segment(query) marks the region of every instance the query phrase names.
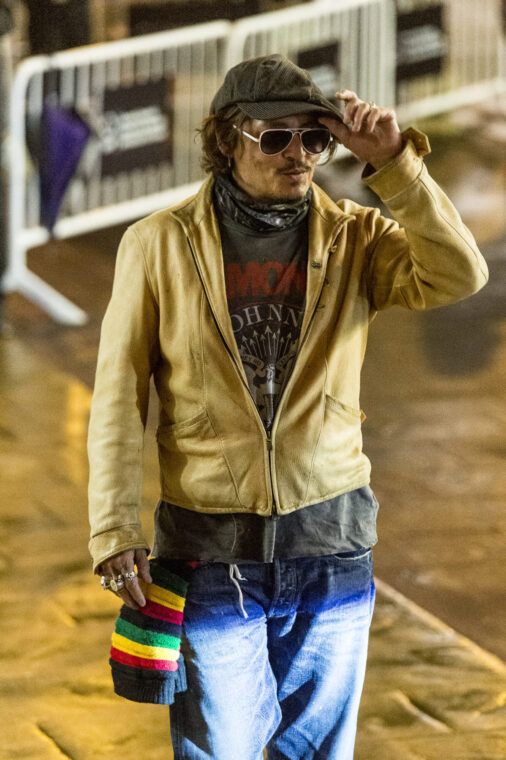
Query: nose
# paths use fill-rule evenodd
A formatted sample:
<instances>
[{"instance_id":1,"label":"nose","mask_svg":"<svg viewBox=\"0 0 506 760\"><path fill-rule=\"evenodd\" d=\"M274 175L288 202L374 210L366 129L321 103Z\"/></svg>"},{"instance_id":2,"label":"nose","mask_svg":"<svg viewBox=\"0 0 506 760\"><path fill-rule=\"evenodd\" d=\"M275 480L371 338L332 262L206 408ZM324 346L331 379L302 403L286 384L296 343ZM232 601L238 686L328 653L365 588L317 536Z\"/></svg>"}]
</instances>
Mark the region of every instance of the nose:
<instances>
[{"instance_id":1,"label":"nose","mask_svg":"<svg viewBox=\"0 0 506 760\"><path fill-rule=\"evenodd\" d=\"M301 134L297 132L293 135L291 140L287 148L283 151L283 155L288 156L300 158L300 157L305 155L306 152L302 145Z\"/></svg>"}]
</instances>

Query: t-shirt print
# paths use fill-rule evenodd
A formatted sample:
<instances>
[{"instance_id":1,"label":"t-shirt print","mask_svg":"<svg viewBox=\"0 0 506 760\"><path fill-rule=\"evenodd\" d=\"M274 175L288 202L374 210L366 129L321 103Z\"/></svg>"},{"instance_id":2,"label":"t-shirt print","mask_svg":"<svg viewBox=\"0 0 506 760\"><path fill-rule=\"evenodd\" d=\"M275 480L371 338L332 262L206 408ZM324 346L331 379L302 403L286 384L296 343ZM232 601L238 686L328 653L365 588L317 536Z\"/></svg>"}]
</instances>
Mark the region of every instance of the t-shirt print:
<instances>
[{"instance_id":1,"label":"t-shirt print","mask_svg":"<svg viewBox=\"0 0 506 760\"><path fill-rule=\"evenodd\" d=\"M267 430L271 428L279 398L292 369L296 354L304 310L307 272L306 261L297 257L286 264L278 260L266 261L225 261L225 275L230 318L251 393Z\"/></svg>"}]
</instances>

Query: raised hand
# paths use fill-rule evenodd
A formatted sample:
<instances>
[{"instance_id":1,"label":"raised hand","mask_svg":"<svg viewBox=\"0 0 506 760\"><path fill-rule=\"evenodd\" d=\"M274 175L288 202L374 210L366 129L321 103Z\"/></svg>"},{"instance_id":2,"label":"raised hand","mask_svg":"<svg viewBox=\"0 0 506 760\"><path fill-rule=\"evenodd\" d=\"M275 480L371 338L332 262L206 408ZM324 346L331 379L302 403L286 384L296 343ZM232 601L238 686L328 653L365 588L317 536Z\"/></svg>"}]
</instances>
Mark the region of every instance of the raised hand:
<instances>
[{"instance_id":1,"label":"raised hand","mask_svg":"<svg viewBox=\"0 0 506 760\"><path fill-rule=\"evenodd\" d=\"M402 138L394 110L363 101L351 90L343 89L336 93L336 97L346 103L343 124L336 118L324 116L319 117L319 121L327 127L337 139L359 159L372 165L376 170L387 164L402 151Z\"/></svg>"}]
</instances>

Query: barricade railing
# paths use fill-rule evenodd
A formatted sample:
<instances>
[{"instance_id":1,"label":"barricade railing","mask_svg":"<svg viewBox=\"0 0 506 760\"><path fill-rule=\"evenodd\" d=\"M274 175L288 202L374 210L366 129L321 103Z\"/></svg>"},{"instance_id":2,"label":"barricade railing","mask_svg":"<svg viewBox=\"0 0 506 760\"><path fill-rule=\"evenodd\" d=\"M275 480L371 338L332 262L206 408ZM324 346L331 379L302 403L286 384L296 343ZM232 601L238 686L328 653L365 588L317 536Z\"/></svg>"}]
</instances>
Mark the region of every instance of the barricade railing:
<instances>
[{"instance_id":1,"label":"barricade railing","mask_svg":"<svg viewBox=\"0 0 506 760\"><path fill-rule=\"evenodd\" d=\"M344 86L359 93L363 99L376 101L385 105L394 106L394 94L392 74L394 63L393 37L394 10L391 0L341 0L337 3L326 0L316 0L310 5L305 4L250 17L235 23L229 44L229 66L243 59L275 52L282 53L310 72L314 80L327 97L333 97L336 91Z\"/></svg>"},{"instance_id":2,"label":"barricade railing","mask_svg":"<svg viewBox=\"0 0 506 760\"><path fill-rule=\"evenodd\" d=\"M448 111L506 92L505 53L506 9L501 6L502 0L435 0L406 3L396 0L396 37L397 41L396 70L396 108L400 122L406 122Z\"/></svg>"},{"instance_id":3,"label":"barricade railing","mask_svg":"<svg viewBox=\"0 0 506 760\"><path fill-rule=\"evenodd\" d=\"M194 130L206 114L210 96L219 87L225 68L230 22L213 22L159 34L65 51L57 54L26 59L17 70L10 97L9 161L10 185L9 255L4 284L5 290L17 290L37 303L57 320L65 323L82 324L87 320L84 312L27 268L26 250L49 241L50 237L63 238L138 218L156 209L179 201L196 190L202 177ZM70 114L76 111L93 130L77 172L67 188L57 220L51 233L41 223L40 173L37 163L29 160L27 153L27 137L34 126L37 133L31 141L40 144L43 110L49 104Z\"/></svg>"},{"instance_id":4,"label":"barricade railing","mask_svg":"<svg viewBox=\"0 0 506 760\"><path fill-rule=\"evenodd\" d=\"M9 250L4 289L20 291L62 322L81 325L86 319L84 312L27 269L26 250L55 238L63 238L132 220L178 201L196 191L202 179L199 147L194 134L228 68L244 58L280 51L309 71L322 90L331 97L342 85L355 90L363 99L397 107L401 123L477 100L505 89L501 0L425 0L418 10L416 0L403 5L404 0L316 0L312 2L232 22L214 22L147 36L71 50L49 56L26 59L17 69L10 97L9 164L10 177ZM27 136L37 145L44 107L49 105L78 114L93 130L76 173L67 188L52 232L40 222L46 198L41 198L39 165L28 159ZM32 135L34 124L39 134Z\"/></svg>"}]
</instances>

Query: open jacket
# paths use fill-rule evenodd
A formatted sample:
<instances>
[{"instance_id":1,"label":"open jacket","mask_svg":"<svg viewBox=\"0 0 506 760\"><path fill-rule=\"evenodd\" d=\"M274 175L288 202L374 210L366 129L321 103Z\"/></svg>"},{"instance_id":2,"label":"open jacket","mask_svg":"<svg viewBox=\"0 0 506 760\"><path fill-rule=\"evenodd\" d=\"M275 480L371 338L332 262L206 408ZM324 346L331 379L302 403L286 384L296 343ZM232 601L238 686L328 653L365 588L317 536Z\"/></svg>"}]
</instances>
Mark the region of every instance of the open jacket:
<instances>
[{"instance_id":1,"label":"open jacket","mask_svg":"<svg viewBox=\"0 0 506 760\"><path fill-rule=\"evenodd\" d=\"M142 483L142 454L151 374L160 400L160 418L157 433L161 483L161 499L196 512L282 514L317 503L368 484L371 466L361 447L360 375L370 322L376 312L394 304L418 311L458 301L481 288L487 280L487 267L472 237L445 194L429 176L421 157L428 150L422 134L412 131L402 153L386 166L363 179L389 208L396 221L383 217L377 208L366 208L348 200L334 202L315 184L310 212L306 303L296 361L281 398L269 438L251 396L229 317L218 225L212 202L212 177L204 183L198 194L176 207L158 212L132 225L123 236L118 255L112 297L103 322L89 433L91 549L95 570L101 561L121 551L147 546L139 523Z\"/></svg>"}]
</instances>

